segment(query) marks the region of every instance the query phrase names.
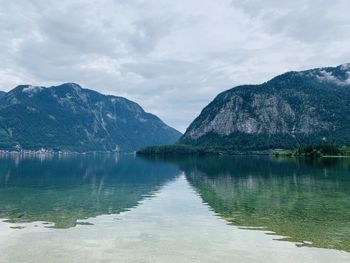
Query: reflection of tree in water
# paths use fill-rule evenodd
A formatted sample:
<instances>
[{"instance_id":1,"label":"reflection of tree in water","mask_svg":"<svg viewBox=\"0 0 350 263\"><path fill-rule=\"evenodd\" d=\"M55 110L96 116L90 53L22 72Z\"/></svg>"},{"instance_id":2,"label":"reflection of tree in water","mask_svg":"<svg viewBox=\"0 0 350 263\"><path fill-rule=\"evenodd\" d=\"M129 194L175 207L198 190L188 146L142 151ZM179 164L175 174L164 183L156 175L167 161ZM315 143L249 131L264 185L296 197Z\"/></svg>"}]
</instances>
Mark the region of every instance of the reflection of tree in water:
<instances>
[{"instance_id":1,"label":"reflection of tree in water","mask_svg":"<svg viewBox=\"0 0 350 263\"><path fill-rule=\"evenodd\" d=\"M306 162L302 160L284 159L270 159L266 157L231 157L198 159L180 162L181 169L183 169L189 181L199 193L203 199L214 211L234 225L250 227L263 227L287 238L284 240L299 241L311 241L313 246L339 249L350 251L350 185L349 160L343 159L312 161ZM307 242L302 245L311 245Z\"/></svg>"},{"instance_id":2,"label":"reflection of tree in water","mask_svg":"<svg viewBox=\"0 0 350 263\"><path fill-rule=\"evenodd\" d=\"M45 159L39 158L21 158L8 156L0 159L0 218L5 218L12 222L21 222L44 221L53 222L56 227L63 228L72 227L77 224L77 220L104 214L117 213L134 207L146 196L150 195L168 181L177 176L178 170L174 165L158 163L154 164L129 156L122 156L120 159L113 155L89 155L87 156L72 156L61 158L57 156Z\"/></svg>"}]
</instances>

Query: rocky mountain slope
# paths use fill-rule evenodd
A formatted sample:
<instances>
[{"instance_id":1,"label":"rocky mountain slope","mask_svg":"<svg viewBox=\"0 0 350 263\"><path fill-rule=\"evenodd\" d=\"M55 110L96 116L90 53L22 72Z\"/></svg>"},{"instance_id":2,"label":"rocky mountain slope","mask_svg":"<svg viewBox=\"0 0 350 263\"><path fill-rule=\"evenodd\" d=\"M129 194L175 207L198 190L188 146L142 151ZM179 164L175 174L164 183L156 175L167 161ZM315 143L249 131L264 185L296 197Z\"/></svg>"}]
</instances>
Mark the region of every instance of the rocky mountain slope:
<instances>
[{"instance_id":1,"label":"rocky mountain slope","mask_svg":"<svg viewBox=\"0 0 350 263\"><path fill-rule=\"evenodd\" d=\"M261 150L281 148L290 148L310 144L326 143L345 144L350 145L350 64L345 64L337 67L321 68L298 72L288 72L260 85L247 85L235 87L220 94L206 107L187 129L180 142L193 145L208 146L230 148L236 150Z\"/></svg>"},{"instance_id":2,"label":"rocky mountain slope","mask_svg":"<svg viewBox=\"0 0 350 263\"><path fill-rule=\"evenodd\" d=\"M145 112L138 104L121 97L103 95L97 92L81 88L78 84L69 83L48 88L24 85L19 86L7 93L0 96L0 149L17 149L36 150L42 148L56 150L63 150L83 152L88 151L112 151L118 149L122 151L132 151L147 146L173 143L179 139L181 133L163 123L159 118L154 115Z\"/></svg>"}]
</instances>

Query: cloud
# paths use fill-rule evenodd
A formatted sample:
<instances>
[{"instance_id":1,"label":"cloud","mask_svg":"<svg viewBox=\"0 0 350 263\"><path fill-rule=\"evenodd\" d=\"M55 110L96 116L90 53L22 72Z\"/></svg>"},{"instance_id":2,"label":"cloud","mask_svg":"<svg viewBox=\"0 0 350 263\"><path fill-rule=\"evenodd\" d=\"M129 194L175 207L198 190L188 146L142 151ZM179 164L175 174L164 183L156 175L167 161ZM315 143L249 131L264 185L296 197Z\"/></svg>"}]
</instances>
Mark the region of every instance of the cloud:
<instances>
[{"instance_id":1,"label":"cloud","mask_svg":"<svg viewBox=\"0 0 350 263\"><path fill-rule=\"evenodd\" d=\"M217 1L205 0L76 0L46 1L0 0L0 62L0 89L8 90L19 84L50 85L66 82L75 82L104 93L124 96L137 102L147 110L158 115L167 123L183 131L202 109L208 103L220 92L233 86L248 83L259 83L286 71L342 64L350 61L350 18L347 11L350 7L350 2L346 0L324 1L289 0L284 2L273 0L221 0Z\"/></svg>"}]
</instances>

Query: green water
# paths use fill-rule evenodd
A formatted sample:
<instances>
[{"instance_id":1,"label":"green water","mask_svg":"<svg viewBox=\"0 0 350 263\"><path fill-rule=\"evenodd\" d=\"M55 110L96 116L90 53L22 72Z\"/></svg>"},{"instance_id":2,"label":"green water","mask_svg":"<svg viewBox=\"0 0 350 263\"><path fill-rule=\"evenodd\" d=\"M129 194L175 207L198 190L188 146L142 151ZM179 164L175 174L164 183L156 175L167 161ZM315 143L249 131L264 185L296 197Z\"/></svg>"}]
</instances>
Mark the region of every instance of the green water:
<instances>
[{"instance_id":1,"label":"green water","mask_svg":"<svg viewBox=\"0 0 350 263\"><path fill-rule=\"evenodd\" d=\"M316 161L289 159L276 159L265 156L248 156L164 159L160 160L138 158L133 155L86 155L82 156L41 156L37 157L5 156L0 157L0 245L0 251L4 256L0 262L27 261L28 257L38 262L52 261L59 254L71 260L73 254L80 257L70 262L80 262L87 248L95 252L84 261L95 260L108 262L117 257L123 262L187 262L229 262L234 258L242 262L271 262L270 253L284 262L293 262L299 256L298 262L320 262L328 256L335 262L348 262L349 254L333 254L332 249L350 252L350 159L323 159ZM139 253L125 253L126 249L133 249ZM251 246L259 247L253 254ZM327 249L314 251L310 247ZM63 242L72 246L62 247ZM75 248L77 243L82 244L80 248ZM106 244L102 248L96 244ZM247 253L252 258L245 258ZM160 250L154 251L155 246Z\"/></svg>"},{"instance_id":2,"label":"green water","mask_svg":"<svg viewBox=\"0 0 350 263\"><path fill-rule=\"evenodd\" d=\"M168 181L178 175L178 169L173 165L158 163L152 163L129 156L122 157L107 155L90 155L86 156L73 156L60 158L56 156L46 158L43 160L39 158L7 157L0 160L0 218L6 218L8 222L22 222L45 221L54 223L53 228L65 228L74 227L79 219L83 219L100 215L118 213L129 209L135 206L146 196L151 194Z\"/></svg>"},{"instance_id":3,"label":"green water","mask_svg":"<svg viewBox=\"0 0 350 263\"><path fill-rule=\"evenodd\" d=\"M350 251L350 159L323 159L310 161L291 159L273 159L266 157L224 157L222 158L207 158L206 161L200 160L186 161L181 165L189 181L200 194L203 200L219 215L234 225L245 227L262 228L272 231L279 235L286 236L281 240L286 240L298 242L300 246L311 246L327 248L332 248Z\"/></svg>"}]
</instances>

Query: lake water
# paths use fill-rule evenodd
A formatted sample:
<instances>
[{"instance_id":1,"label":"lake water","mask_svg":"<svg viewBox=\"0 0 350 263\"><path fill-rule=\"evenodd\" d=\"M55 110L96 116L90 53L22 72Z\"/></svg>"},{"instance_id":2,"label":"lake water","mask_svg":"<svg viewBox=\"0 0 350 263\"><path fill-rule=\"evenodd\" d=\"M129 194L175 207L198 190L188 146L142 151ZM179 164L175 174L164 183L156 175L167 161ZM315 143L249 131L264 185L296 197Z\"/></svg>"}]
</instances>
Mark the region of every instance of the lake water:
<instances>
[{"instance_id":1,"label":"lake water","mask_svg":"<svg viewBox=\"0 0 350 263\"><path fill-rule=\"evenodd\" d=\"M75 156L0 156L0 262L200 262L350 262L350 159L324 159L313 161L252 156L156 159L144 159L129 155L99 155Z\"/></svg>"}]
</instances>

